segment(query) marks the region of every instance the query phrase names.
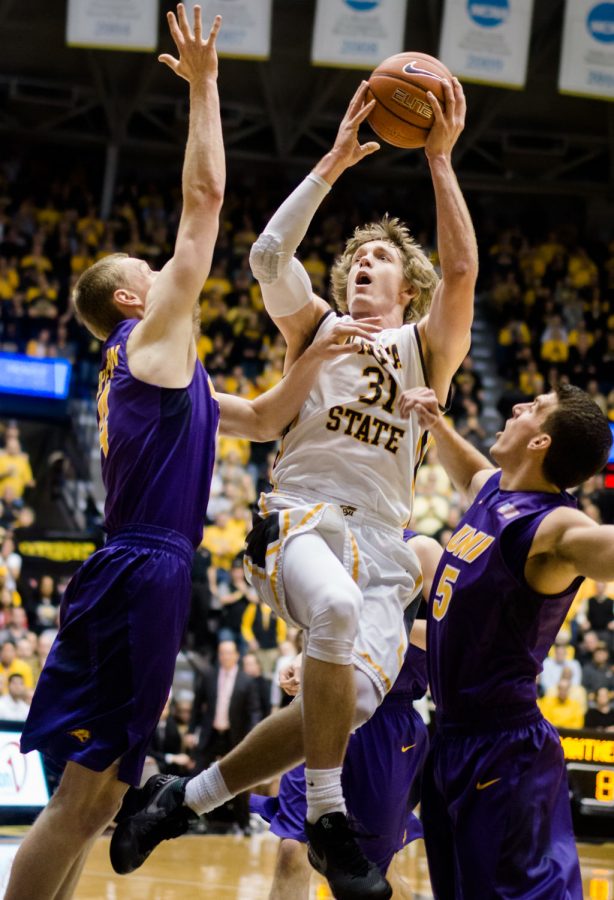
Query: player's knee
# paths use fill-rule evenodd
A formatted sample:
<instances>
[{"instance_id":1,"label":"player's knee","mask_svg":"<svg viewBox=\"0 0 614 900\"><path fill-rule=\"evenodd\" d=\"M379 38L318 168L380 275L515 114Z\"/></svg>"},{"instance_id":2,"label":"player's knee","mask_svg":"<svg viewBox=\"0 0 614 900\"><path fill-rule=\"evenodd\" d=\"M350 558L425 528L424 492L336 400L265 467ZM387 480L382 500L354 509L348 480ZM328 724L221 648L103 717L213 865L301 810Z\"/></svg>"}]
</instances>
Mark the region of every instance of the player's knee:
<instances>
[{"instance_id":1,"label":"player's knee","mask_svg":"<svg viewBox=\"0 0 614 900\"><path fill-rule=\"evenodd\" d=\"M320 607L311 624L310 629L322 628L324 632L331 636L347 638L353 641L357 634L360 610L362 603L362 596L359 590L343 590L332 587L326 589L320 599Z\"/></svg>"}]
</instances>

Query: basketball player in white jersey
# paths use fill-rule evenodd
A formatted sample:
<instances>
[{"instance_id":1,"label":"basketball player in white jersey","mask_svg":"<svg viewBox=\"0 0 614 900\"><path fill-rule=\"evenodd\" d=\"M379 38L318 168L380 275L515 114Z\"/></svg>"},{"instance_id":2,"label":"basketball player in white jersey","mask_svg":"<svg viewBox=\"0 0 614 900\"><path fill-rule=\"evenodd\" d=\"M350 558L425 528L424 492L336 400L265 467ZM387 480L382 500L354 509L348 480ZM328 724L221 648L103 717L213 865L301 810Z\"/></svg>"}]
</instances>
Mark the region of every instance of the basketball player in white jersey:
<instances>
[{"instance_id":1,"label":"basketball player in white jersey","mask_svg":"<svg viewBox=\"0 0 614 900\"><path fill-rule=\"evenodd\" d=\"M248 540L247 573L264 601L288 621L306 630L302 699L256 727L236 749L193 780L174 779L146 786L139 811L117 830L112 847L124 872L139 866L159 841L187 830L187 809L200 814L215 808L233 795L305 759L310 862L327 877L336 898L388 898L392 891L378 869L363 856L347 824L341 785L341 767L350 731L370 717L397 677L407 647L403 611L419 590L421 577L417 558L401 537L411 515L414 474L428 441L415 413L402 417L397 398L411 387L430 385L444 405L452 377L469 349L478 253L473 226L451 164L451 152L465 124L465 99L459 81L444 82L445 109L429 94L435 120L425 146L435 194L441 281L424 253L395 218L358 229L332 272L335 299L349 319L380 325L382 330L356 354L325 364L298 417L285 436L274 471L274 493L261 497L260 516ZM261 285L266 308L286 339L288 366L315 337L339 321L324 300L314 295L306 272L294 255L316 210L340 174L380 147L374 142L359 144L358 129L372 108L364 81L349 104L333 147L279 209L251 250L251 267Z\"/></svg>"}]
</instances>

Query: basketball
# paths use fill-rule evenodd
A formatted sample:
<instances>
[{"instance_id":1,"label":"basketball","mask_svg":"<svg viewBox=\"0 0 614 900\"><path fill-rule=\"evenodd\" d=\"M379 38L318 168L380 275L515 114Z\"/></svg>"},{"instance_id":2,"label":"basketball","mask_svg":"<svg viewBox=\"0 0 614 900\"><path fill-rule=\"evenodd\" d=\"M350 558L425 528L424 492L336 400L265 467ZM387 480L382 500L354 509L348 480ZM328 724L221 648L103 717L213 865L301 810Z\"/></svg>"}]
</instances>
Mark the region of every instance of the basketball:
<instances>
[{"instance_id":1,"label":"basketball","mask_svg":"<svg viewBox=\"0 0 614 900\"><path fill-rule=\"evenodd\" d=\"M369 99L375 98L377 102L367 120L375 133L384 141L398 148L416 148L424 146L434 119L432 108L425 94L430 90L443 105L445 101L442 83L443 79L451 80L453 76L446 66L434 57L420 52L404 52L387 58L373 71L369 79Z\"/></svg>"}]
</instances>

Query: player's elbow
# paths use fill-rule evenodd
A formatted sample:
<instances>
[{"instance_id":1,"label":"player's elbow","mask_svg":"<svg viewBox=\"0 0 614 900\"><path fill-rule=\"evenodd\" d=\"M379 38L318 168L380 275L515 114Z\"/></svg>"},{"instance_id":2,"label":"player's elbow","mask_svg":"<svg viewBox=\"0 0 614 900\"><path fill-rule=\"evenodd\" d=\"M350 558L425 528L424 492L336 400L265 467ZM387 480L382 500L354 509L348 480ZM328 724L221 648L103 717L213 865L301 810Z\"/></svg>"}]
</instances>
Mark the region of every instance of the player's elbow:
<instances>
[{"instance_id":1,"label":"player's elbow","mask_svg":"<svg viewBox=\"0 0 614 900\"><path fill-rule=\"evenodd\" d=\"M213 178L204 182L190 185L189 191L184 201L185 205L209 213L219 213L222 207L224 198L224 182L223 178Z\"/></svg>"},{"instance_id":2,"label":"player's elbow","mask_svg":"<svg viewBox=\"0 0 614 900\"><path fill-rule=\"evenodd\" d=\"M277 235L265 231L261 233L251 248L249 258L250 266L253 276L262 284L272 284L279 278L282 264L282 246L281 241Z\"/></svg>"}]
</instances>

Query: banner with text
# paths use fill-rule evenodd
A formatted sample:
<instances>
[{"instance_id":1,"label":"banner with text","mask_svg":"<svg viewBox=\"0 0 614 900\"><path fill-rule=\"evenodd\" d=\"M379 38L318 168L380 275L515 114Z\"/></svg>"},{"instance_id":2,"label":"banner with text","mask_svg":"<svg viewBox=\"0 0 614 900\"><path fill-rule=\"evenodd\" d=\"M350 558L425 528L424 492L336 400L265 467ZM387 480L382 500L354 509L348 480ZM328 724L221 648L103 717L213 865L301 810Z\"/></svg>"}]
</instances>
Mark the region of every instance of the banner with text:
<instances>
[{"instance_id":1,"label":"banner with text","mask_svg":"<svg viewBox=\"0 0 614 900\"><path fill-rule=\"evenodd\" d=\"M462 80L519 89L525 86L529 43L533 6L533 0L446 0L440 42L440 59Z\"/></svg>"},{"instance_id":2,"label":"banner with text","mask_svg":"<svg viewBox=\"0 0 614 900\"><path fill-rule=\"evenodd\" d=\"M407 0L318 0L313 34L311 60L314 64L371 70L386 58L403 51Z\"/></svg>"},{"instance_id":3,"label":"banner with text","mask_svg":"<svg viewBox=\"0 0 614 900\"><path fill-rule=\"evenodd\" d=\"M562 48L559 76L559 91L566 93L614 99L614 2L596 2L596 0L567 0L565 11Z\"/></svg>"},{"instance_id":4,"label":"banner with text","mask_svg":"<svg viewBox=\"0 0 614 900\"><path fill-rule=\"evenodd\" d=\"M222 25L217 40L217 47L219 56L250 59L266 59L270 57L272 0L199 0L202 12L203 33L206 37L216 14L222 15ZM191 22L195 0L184 0Z\"/></svg>"},{"instance_id":5,"label":"banner with text","mask_svg":"<svg viewBox=\"0 0 614 900\"><path fill-rule=\"evenodd\" d=\"M69 46L80 47L90 47L113 50L151 51L157 47L159 6L158 0L68 0L66 35L66 41Z\"/></svg>"}]
</instances>

